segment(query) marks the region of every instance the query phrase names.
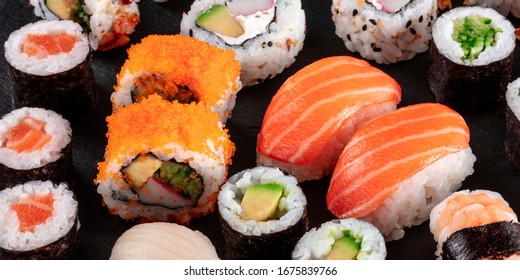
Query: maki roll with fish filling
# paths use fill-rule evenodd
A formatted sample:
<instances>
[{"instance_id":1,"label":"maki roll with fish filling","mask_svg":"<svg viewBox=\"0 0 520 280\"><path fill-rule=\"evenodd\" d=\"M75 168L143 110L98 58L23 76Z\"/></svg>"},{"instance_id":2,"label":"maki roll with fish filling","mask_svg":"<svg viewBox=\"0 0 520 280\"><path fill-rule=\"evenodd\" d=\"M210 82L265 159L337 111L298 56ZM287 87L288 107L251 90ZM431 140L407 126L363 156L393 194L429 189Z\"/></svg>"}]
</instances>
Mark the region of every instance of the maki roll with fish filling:
<instances>
[{"instance_id":1,"label":"maki roll with fish filling","mask_svg":"<svg viewBox=\"0 0 520 280\"><path fill-rule=\"evenodd\" d=\"M308 229L308 221L306 209L306 199L294 176L286 175L276 167L267 167L259 166L254 168L242 171L230 177L220 192L218 198L218 206L222 229L224 235L226 259L289 259L296 243Z\"/></svg>"},{"instance_id":2,"label":"maki roll with fish filling","mask_svg":"<svg viewBox=\"0 0 520 280\"><path fill-rule=\"evenodd\" d=\"M428 68L428 80L430 88L438 101L460 111L471 112L496 106L503 101L507 85L511 79L512 67L512 59L515 47L515 37L514 28L508 20L493 9L476 7L461 7L449 11L442 15L435 23L432 29L433 41Z\"/></svg>"},{"instance_id":3,"label":"maki roll with fish filling","mask_svg":"<svg viewBox=\"0 0 520 280\"><path fill-rule=\"evenodd\" d=\"M442 252L443 250L442 259L447 260L468 260L489 259L493 260L514 259L520 259L520 224L513 222L496 222L479 226L462 229L450 235L447 240L443 243Z\"/></svg>"},{"instance_id":4,"label":"maki roll with fish filling","mask_svg":"<svg viewBox=\"0 0 520 280\"><path fill-rule=\"evenodd\" d=\"M506 102L507 104L505 114L506 121L505 140L505 150L507 155L509 159L512 163L515 168L520 171L520 78L519 78L509 84L506 94Z\"/></svg>"},{"instance_id":5,"label":"maki roll with fish filling","mask_svg":"<svg viewBox=\"0 0 520 280\"><path fill-rule=\"evenodd\" d=\"M34 7L35 15L44 19L53 20L62 19L75 21L82 25L89 34L89 39L92 49L104 51L119 47L128 44L130 40L129 35L134 32L136 26L140 20L140 16L137 4L138 1L130 0L125 1L117 0L30 0L30 5Z\"/></svg>"},{"instance_id":6,"label":"maki roll with fish filling","mask_svg":"<svg viewBox=\"0 0 520 280\"><path fill-rule=\"evenodd\" d=\"M73 255L79 243L78 231L80 226L78 216L78 204L72 192L68 188L66 184L55 184L49 181L33 181L0 191L0 259L68 259Z\"/></svg>"},{"instance_id":7,"label":"maki roll with fish filling","mask_svg":"<svg viewBox=\"0 0 520 280\"><path fill-rule=\"evenodd\" d=\"M39 107L53 110L70 120L84 119L89 116L97 109L99 96L93 89L94 78L90 63L91 55L87 37L82 31L82 27L71 21L44 20L29 24L12 33L5 43L5 56L9 66L9 72L12 82L14 107Z\"/></svg>"},{"instance_id":8,"label":"maki roll with fish filling","mask_svg":"<svg viewBox=\"0 0 520 280\"><path fill-rule=\"evenodd\" d=\"M114 110L127 104L138 102L152 94L157 94L169 101L177 101L181 103L189 103L194 102L201 103L210 108L218 114L223 124L228 119L235 104L237 92L241 89L242 85L240 81L240 63L234 59L233 51L223 50L196 39L179 35L151 35L144 38L141 42L130 47L128 51L128 58L117 77L118 81L111 99Z\"/></svg>"},{"instance_id":9,"label":"maki roll with fish filling","mask_svg":"<svg viewBox=\"0 0 520 280\"><path fill-rule=\"evenodd\" d=\"M0 118L0 189L34 180L51 180L55 182L73 182L73 170L71 140L72 131L69 122L53 111L36 108L20 108Z\"/></svg>"},{"instance_id":10,"label":"maki roll with fish filling","mask_svg":"<svg viewBox=\"0 0 520 280\"><path fill-rule=\"evenodd\" d=\"M440 259L447 253L450 258L463 257L464 253L459 251L462 249L468 253L473 250L475 254L471 257L486 258L501 258L506 257L501 252L509 251L503 245L505 236L497 230L503 230L507 231L511 230L511 226L497 225L489 225L500 222L518 222L517 216L500 194L492 191L482 190L462 190L454 193L442 201L431 210L430 217L430 229L437 243L437 249L435 253ZM483 245L480 241L468 247L464 243L464 238L468 238L478 241L471 236L477 232L489 234L496 236L480 236L484 239L496 239L496 243ZM445 244L450 238L451 238L450 244ZM468 231L460 232L460 230L469 229ZM481 251L483 248L487 248L485 252ZM444 253L444 249L451 250ZM512 238L518 233L514 233ZM462 246L465 248L456 248Z\"/></svg>"},{"instance_id":11,"label":"maki roll with fish filling","mask_svg":"<svg viewBox=\"0 0 520 280\"><path fill-rule=\"evenodd\" d=\"M351 218L334 220L324 223L318 228L313 228L302 237L298 242L292 254L292 258L296 260L308 260L315 259L320 260L324 259L329 260L384 260L386 256L386 247L384 239L378 229L368 222Z\"/></svg>"},{"instance_id":12,"label":"maki roll with fish filling","mask_svg":"<svg viewBox=\"0 0 520 280\"><path fill-rule=\"evenodd\" d=\"M218 260L219 258L211 241L202 233L198 231L192 230L187 227L171 223L157 222L136 225L123 233L117 240L111 252L110 260L129 260L133 259L142 260Z\"/></svg>"},{"instance_id":13,"label":"maki roll with fish filling","mask_svg":"<svg viewBox=\"0 0 520 280\"><path fill-rule=\"evenodd\" d=\"M492 8L496 10L503 15L506 16L510 13L516 17L520 17L520 1L516 0L465 0L463 5L474 6L476 5L487 8Z\"/></svg>"},{"instance_id":14,"label":"maki roll with fish filling","mask_svg":"<svg viewBox=\"0 0 520 280\"><path fill-rule=\"evenodd\" d=\"M235 51L235 58L241 63L241 80L244 86L255 85L275 76L291 65L295 60L304 43L306 29L305 16L300 0L196 0L192 5L189 12L183 15L180 28L182 35L190 36L227 50Z\"/></svg>"},{"instance_id":15,"label":"maki roll with fish filling","mask_svg":"<svg viewBox=\"0 0 520 280\"><path fill-rule=\"evenodd\" d=\"M149 221L172 221L182 224L188 224L192 219L213 212L219 188L225 181L228 166L235 149L227 131L219 121L218 116L208 108L196 103L189 104L171 103L156 95L152 95L141 102L127 105L108 117L108 143L105 154L105 161L98 164L99 173L95 181L106 205L111 213L128 220Z\"/></svg>"},{"instance_id":16,"label":"maki roll with fish filling","mask_svg":"<svg viewBox=\"0 0 520 280\"><path fill-rule=\"evenodd\" d=\"M331 10L336 29L336 33L344 42L349 51L358 52L363 58L373 60L381 64L388 64L411 59L417 54L428 50L431 37L431 25L437 17L437 0L375 0L357 1L333 0Z\"/></svg>"}]
</instances>

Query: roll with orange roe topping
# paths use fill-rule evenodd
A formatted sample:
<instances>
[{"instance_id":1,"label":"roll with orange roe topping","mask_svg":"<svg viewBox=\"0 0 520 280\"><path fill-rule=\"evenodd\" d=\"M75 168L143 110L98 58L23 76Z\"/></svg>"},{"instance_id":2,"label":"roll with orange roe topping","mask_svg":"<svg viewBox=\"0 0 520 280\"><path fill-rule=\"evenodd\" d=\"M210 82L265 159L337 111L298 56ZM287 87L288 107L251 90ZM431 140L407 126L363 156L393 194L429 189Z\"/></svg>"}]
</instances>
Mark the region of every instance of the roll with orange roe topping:
<instances>
[{"instance_id":1,"label":"roll with orange roe topping","mask_svg":"<svg viewBox=\"0 0 520 280\"><path fill-rule=\"evenodd\" d=\"M98 191L103 197L103 201L112 213L128 220L136 220L144 222L155 221L171 221L187 225L192 219L213 212L218 193L227 176L227 169L235 150L234 144L230 139L228 132L219 121L217 114L203 105L194 103L186 104L168 101L154 94L138 103L130 104L121 108L108 117L108 142L105 154L105 161L98 164L99 173L95 182L98 186Z\"/></svg>"},{"instance_id":2,"label":"roll with orange roe topping","mask_svg":"<svg viewBox=\"0 0 520 280\"><path fill-rule=\"evenodd\" d=\"M118 82L111 97L114 110L122 106L140 101L152 94L157 94L170 101L176 100L180 103L201 103L218 113L223 124L227 121L235 104L236 94L242 87L240 80L240 63L234 59L234 53L230 50L225 51L193 38L177 35L151 35L146 37L139 43L132 46L128 51L128 58L117 76Z\"/></svg>"}]
</instances>

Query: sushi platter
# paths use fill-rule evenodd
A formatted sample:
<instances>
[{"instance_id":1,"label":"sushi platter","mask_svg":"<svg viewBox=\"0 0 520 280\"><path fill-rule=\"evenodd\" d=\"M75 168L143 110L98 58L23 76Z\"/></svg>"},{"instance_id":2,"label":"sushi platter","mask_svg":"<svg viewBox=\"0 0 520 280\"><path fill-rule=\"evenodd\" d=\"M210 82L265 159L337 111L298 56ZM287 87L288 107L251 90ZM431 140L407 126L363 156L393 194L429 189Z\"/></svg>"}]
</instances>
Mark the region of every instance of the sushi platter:
<instances>
[{"instance_id":1,"label":"sushi platter","mask_svg":"<svg viewBox=\"0 0 520 280\"><path fill-rule=\"evenodd\" d=\"M98 191L98 185L104 184L106 174L99 175L98 163L104 162L110 155L110 140L106 139L115 122L125 123L128 119L112 117L112 126L107 126L107 117L112 114L113 106L111 96L114 91L123 92L119 75L123 66L131 70L132 65L124 63L132 53L145 52L150 49L128 51L130 46L134 46L150 35L170 35L188 33L193 37L202 36L182 25L180 20L191 10L193 1L181 0L158 1L142 0L138 2L140 20L132 34L121 35L122 41L115 41L114 45L103 45L104 40L96 41L97 50L91 53L90 60L92 71L82 87L93 90L97 96L88 100L93 111L89 117L71 120L72 138L71 142L73 169L68 176L73 176L74 186L73 190L79 206L79 245L71 258L85 260L108 260L115 243L124 232L136 225L136 221L128 221L110 213L102 196ZM370 53L350 52L346 47L353 38L349 33L344 41L338 34L349 30L336 30L331 8L334 1L300 0L305 14L306 27L302 28L301 23L295 19L290 30L306 31L303 45L295 39L287 39L286 44L290 50L292 45L294 50L286 55L296 56L295 61L277 75L263 74L257 77L247 79L247 85L238 83L238 91L231 118L226 120L226 110L218 112L236 149L227 170L228 178L244 170L257 167L257 141L269 142L273 139L260 138L264 117L273 97L285 82L305 67L322 59L338 56L348 56L368 62L364 67L371 67L376 74L383 72L396 82L401 90L401 101L397 104L397 108L424 103L435 103L439 93L467 87L478 91L479 86L468 84L464 86L449 84L450 88L437 88L434 95L429 84L438 73L429 69L430 53L421 42L417 43L418 54L404 53L402 58L380 56L381 50L373 45ZM520 214L520 170L515 169L506 152L506 106L504 102L494 105L486 99L484 106L476 110L456 110L466 123L470 134L469 145L476 158L472 174L465 178L459 190L487 190L500 193L514 212ZM438 258L435 254L437 244L430 229L428 220L416 226L405 228L403 238L386 242L386 260L432 260ZM307 199L306 214L309 228L317 227L336 218L327 208L327 194L331 180L331 174L322 178L308 180L298 183ZM9 52L6 42L10 34L28 24L41 20L29 5L29 0L0 0L0 41L3 54ZM0 69L4 78L0 80L0 116L11 113L14 103L24 103L23 97L13 101L13 91L21 89L13 87L13 80L24 85L24 90L41 87L38 97L46 106L46 95L54 94L47 88L53 84L24 84L24 74L12 74L12 68L5 54L0 57ZM206 215L195 214L188 227L199 231L209 239L215 248L219 258L224 259L228 256L240 256L240 251L230 255L226 253L225 232L232 231L229 226L223 226L219 212L217 208ZM513 50L510 55L512 70L502 66L496 67L493 71L512 71L511 77L507 83L520 77L520 43L517 39L516 46L504 46ZM170 44L164 41L150 39L146 42L152 50L149 58L139 62L145 64L147 60L160 62L162 53L158 50L153 51L154 44ZM423 18L430 18L431 4L425 11L427 17L419 15L411 29L412 35L421 32L420 28L430 28ZM74 106L57 104L57 109L64 109L68 116L82 110ZM515 28L520 28L520 19L509 13L507 18ZM159 108L164 108L163 104L150 98L145 101ZM209 132L212 128L193 123L193 127ZM229 64L228 69L219 70L222 76L236 66ZM159 118L175 119L173 114L162 114ZM195 73L206 76L206 69L196 69ZM461 1L453 1L454 8L463 5ZM122 144L125 140L125 134L117 136ZM212 51L208 49L205 58L211 59ZM128 37L130 43L117 45ZM111 196L117 201L119 193L114 192ZM128 130L126 135L133 138L132 130ZM178 44L187 43L190 39L180 40ZM288 64L282 56L280 64ZM436 45L435 50L438 54L441 47ZM437 72L449 71L441 67ZM393 98L397 94L391 93L388 98ZM353 16L361 12L354 9ZM397 11L402 8L390 6ZM125 102L123 97L116 102ZM246 9L238 5L235 9ZM351 49L360 47L352 44ZM265 4L271 1L257 1ZM411 19L406 28L413 23ZM213 133L225 133L220 130ZM366 25L361 29L366 32Z\"/></svg>"}]
</instances>

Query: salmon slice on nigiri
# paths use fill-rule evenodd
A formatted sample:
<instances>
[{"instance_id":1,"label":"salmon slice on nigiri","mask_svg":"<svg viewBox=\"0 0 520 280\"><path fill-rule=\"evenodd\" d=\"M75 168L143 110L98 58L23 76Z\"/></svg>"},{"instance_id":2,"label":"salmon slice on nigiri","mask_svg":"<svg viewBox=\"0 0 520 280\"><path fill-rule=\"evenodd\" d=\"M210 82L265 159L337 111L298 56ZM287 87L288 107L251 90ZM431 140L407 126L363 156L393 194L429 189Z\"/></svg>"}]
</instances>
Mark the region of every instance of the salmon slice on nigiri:
<instances>
[{"instance_id":1,"label":"salmon slice on nigiri","mask_svg":"<svg viewBox=\"0 0 520 280\"><path fill-rule=\"evenodd\" d=\"M332 175L326 199L328 209L338 218L361 218L371 222L380 230L387 240L395 240L404 236L403 228L419 224L428 219L429 212L434 206L460 187L463 180L473 172L473 165L476 160L469 145L470 133L465 121L458 113L443 105L434 103L425 103L405 107L373 119L355 133L341 155Z\"/></svg>"},{"instance_id":2,"label":"salmon slice on nigiri","mask_svg":"<svg viewBox=\"0 0 520 280\"><path fill-rule=\"evenodd\" d=\"M287 80L273 97L264 117L257 144L257 163L261 165L276 166L293 175L300 181L318 179L331 173L341 152L353 133L368 120L385 113L395 110L401 99L401 88L394 79L382 71L373 67L366 61L346 56L336 56L319 60L303 68Z\"/></svg>"}]
</instances>

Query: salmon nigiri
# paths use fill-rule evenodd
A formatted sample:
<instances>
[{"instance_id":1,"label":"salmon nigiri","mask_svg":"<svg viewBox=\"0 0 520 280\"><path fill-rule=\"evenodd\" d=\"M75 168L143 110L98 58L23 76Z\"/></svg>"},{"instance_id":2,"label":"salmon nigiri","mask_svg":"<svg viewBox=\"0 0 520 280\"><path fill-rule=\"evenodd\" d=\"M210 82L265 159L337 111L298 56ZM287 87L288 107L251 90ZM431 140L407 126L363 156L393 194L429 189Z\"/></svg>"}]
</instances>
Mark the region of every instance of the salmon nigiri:
<instances>
[{"instance_id":1,"label":"salmon nigiri","mask_svg":"<svg viewBox=\"0 0 520 280\"><path fill-rule=\"evenodd\" d=\"M341 155L333 173L326 198L328 209L338 218L362 218L373 223L382 233L387 241L399 239L404 236L403 228L419 224L427 220L431 209L437 204L461 186L462 181L473 172L473 165L476 159L469 146L470 134L464 119L456 112L443 105L431 103L424 103L401 108L395 111L373 119L355 133Z\"/></svg>"},{"instance_id":2,"label":"salmon nigiri","mask_svg":"<svg viewBox=\"0 0 520 280\"><path fill-rule=\"evenodd\" d=\"M366 61L346 56L336 56L322 59L305 67L287 80L274 96L265 114L257 145L257 164L275 166L293 175L300 181L318 179L331 173L341 152L355 130L360 127L368 120L380 115L394 110L401 99L401 88L395 80L380 70L371 66Z\"/></svg>"}]
</instances>

